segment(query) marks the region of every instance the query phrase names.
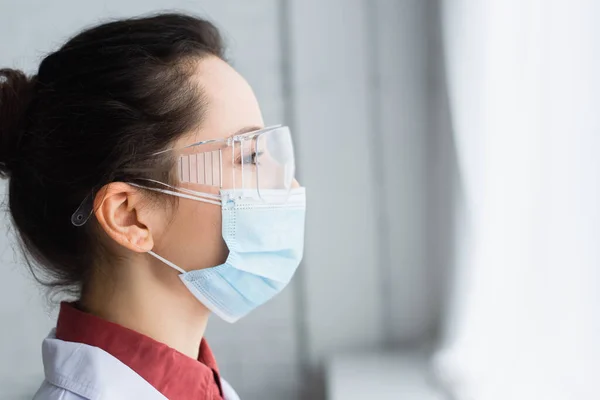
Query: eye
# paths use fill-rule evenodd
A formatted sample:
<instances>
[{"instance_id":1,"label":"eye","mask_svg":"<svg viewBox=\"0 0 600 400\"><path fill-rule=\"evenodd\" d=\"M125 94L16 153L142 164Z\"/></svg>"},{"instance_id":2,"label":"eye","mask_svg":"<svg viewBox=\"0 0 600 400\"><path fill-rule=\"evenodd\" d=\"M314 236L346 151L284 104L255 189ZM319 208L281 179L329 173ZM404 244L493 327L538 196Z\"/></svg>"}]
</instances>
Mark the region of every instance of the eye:
<instances>
[{"instance_id":1,"label":"eye","mask_svg":"<svg viewBox=\"0 0 600 400\"><path fill-rule=\"evenodd\" d=\"M253 153L246 155L241 159L239 161L240 164L251 164L258 165L259 163L259 158L262 154L262 152L253 152Z\"/></svg>"}]
</instances>

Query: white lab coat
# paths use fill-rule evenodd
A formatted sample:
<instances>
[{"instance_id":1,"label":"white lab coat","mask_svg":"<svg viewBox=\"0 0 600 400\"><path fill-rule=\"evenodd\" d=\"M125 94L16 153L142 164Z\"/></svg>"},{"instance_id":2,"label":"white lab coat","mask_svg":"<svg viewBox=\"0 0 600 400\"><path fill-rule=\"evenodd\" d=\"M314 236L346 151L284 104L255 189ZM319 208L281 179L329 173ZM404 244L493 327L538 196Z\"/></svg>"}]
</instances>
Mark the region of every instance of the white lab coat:
<instances>
[{"instance_id":1,"label":"white lab coat","mask_svg":"<svg viewBox=\"0 0 600 400\"><path fill-rule=\"evenodd\" d=\"M57 339L53 330L43 342L42 351L45 379L33 400L130 400L134 399L155 400L166 400L163 395L139 375L112 355L99 348L85 344L69 342ZM221 381L223 392L225 400L239 400L237 394L226 381Z\"/></svg>"}]
</instances>

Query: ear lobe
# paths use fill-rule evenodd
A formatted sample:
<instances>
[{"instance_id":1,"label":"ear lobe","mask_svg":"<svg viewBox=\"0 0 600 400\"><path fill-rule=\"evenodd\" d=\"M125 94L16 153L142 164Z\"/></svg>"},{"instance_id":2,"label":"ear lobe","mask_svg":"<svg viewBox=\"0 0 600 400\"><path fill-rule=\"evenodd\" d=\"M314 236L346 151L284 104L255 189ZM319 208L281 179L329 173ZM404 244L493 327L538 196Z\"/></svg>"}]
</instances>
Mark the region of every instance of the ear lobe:
<instances>
[{"instance_id":1,"label":"ear lobe","mask_svg":"<svg viewBox=\"0 0 600 400\"><path fill-rule=\"evenodd\" d=\"M148 252L153 248L154 244L150 228L147 224L140 220L140 208L144 206L144 200L138 190L127 184L120 182L115 182L109 184L102 188L96 196L94 203L95 216L98 222L108 236L124 247L135 252Z\"/></svg>"}]
</instances>

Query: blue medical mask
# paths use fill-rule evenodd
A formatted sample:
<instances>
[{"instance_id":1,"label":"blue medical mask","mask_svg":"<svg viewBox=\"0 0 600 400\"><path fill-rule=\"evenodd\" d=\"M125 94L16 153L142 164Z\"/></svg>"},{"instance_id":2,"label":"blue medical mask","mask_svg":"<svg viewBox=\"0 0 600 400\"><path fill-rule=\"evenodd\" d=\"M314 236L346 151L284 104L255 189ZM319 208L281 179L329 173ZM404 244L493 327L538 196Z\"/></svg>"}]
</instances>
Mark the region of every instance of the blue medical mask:
<instances>
[{"instance_id":1,"label":"blue medical mask","mask_svg":"<svg viewBox=\"0 0 600 400\"><path fill-rule=\"evenodd\" d=\"M221 190L222 226L222 235L230 253L224 264L205 269L186 271L171 262L151 251L150 254L180 272L180 278L193 295L209 309L227 322L233 323L270 299L283 290L290 281L300 263L303 253L306 200L304 188L295 188L290 191L286 202L281 202L282 190L262 191L260 199L244 196L241 190ZM169 190L157 190L172 195L202 201L207 201L187 194Z\"/></svg>"}]
</instances>

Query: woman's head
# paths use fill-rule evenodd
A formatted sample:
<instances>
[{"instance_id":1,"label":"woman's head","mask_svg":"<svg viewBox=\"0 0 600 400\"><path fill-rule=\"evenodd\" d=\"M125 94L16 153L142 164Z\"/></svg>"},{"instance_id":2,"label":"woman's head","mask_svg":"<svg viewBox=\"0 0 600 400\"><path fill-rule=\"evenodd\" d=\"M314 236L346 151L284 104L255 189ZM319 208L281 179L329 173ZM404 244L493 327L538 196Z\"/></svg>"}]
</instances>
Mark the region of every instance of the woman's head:
<instances>
[{"instance_id":1,"label":"woman's head","mask_svg":"<svg viewBox=\"0 0 600 400\"><path fill-rule=\"evenodd\" d=\"M173 198L138 189L126 183L150 179L171 183L175 165L174 155L169 152L152 156L164 150L202 140L226 137L240 130L264 126L260 110L250 87L223 59L222 41L217 30L210 22L183 15L170 14L146 18L116 21L82 32L42 61L37 75L29 78L15 70L0 70L0 173L9 179L9 207L22 243L35 262L52 277L52 284L77 289L88 281L100 263L117 265L124 260L155 249L174 262L194 270L224 262L227 251L220 234L220 209L212 205L182 200L175 203ZM89 195L96 214L83 228L71 224L71 215ZM203 246L190 246L195 241Z\"/></svg>"}]
</instances>

